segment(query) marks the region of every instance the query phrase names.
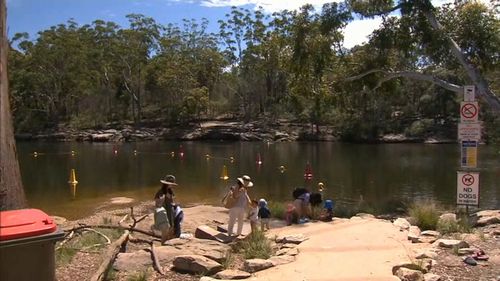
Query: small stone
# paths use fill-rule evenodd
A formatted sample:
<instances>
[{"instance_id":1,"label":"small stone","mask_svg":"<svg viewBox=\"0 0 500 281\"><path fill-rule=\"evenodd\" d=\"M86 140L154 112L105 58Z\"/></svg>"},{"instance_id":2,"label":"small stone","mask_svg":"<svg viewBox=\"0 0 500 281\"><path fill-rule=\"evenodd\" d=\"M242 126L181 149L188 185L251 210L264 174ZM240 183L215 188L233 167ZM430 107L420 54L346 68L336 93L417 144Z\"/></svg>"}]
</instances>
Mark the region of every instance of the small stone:
<instances>
[{"instance_id":1,"label":"small stone","mask_svg":"<svg viewBox=\"0 0 500 281\"><path fill-rule=\"evenodd\" d=\"M410 269L402 267L404 268L399 268L394 275L395 275L401 279L401 280L408 281L424 281L424 274L420 271Z\"/></svg>"},{"instance_id":2,"label":"small stone","mask_svg":"<svg viewBox=\"0 0 500 281\"><path fill-rule=\"evenodd\" d=\"M374 219L375 217L374 215L366 213L360 213L356 214L356 216L364 219Z\"/></svg>"},{"instance_id":3,"label":"small stone","mask_svg":"<svg viewBox=\"0 0 500 281\"><path fill-rule=\"evenodd\" d=\"M478 219L476 223L476 226L484 226L492 224L496 224L500 223L500 210L485 210L478 212L474 215L476 215Z\"/></svg>"},{"instance_id":4,"label":"small stone","mask_svg":"<svg viewBox=\"0 0 500 281\"><path fill-rule=\"evenodd\" d=\"M451 248L456 247L459 249L464 248L468 248L469 246L470 245L466 242L461 240L445 239L438 239L435 243L434 241L434 245L437 246L445 248Z\"/></svg>"},{"instance_id":5,"label":"small stone","mask_svg":"<svg viewBox=\"0 0 500 281\"><path fill-rule=\"evenodd\" d=\"M294 235L278 236L275 241L278 243L282 243L287 244L285 243L299 244L309 239L302 234L292 234Z\"/></svg>"},{"instance_id":6,"label":"small stone","mask_svg":"<svg viewBox=\"0 0 500 281\"><path fill-rule=\"evenodd\" d=\"M244 266L245 271L252 273L266 269L271 267L275 265L273 263L271 260L257 259L250 259L245 261L243 266Z\"/></svg>"},{"instance_id":7,"label":"small stone","mask_svg":"<svg viewBox=\"0 0 500 281\"><path fill-rule=\"evenodd\" d=\"M421 234L422 236L439 237L441 235L440 232L432 230L425 230L427 231L422 231Z\"/></svg>"},{"instance_id":8,"label":"small stone","mask_svg":"<svg viewBox=\"0 0 500 281\"><path fill-rule=\"evenodd\" d=\"M217 262L203 256L199 255L182 255L177 257L173 260L173 264L175 269L191 273L198 274L212 274L221 270L222 270L222 266Z\"/></svg>"},{"instance_id":9,"label":"small stone","mask_svg":"<svg viewBox=\"0 0 500 281\"><path fill-rule=\"evenodd\" d=\"M296 248L291 248L293 249L289 249L289 252L288 250L287 255L294 256L298 255L299 254L299 250Z\"/></svg>"},{"instance_id":10,"label":"small stone","mask_svg":"<svg viewBox=\"0 0 500 281\"><path fill-rule=\"evenodd\" d=\"M450 222L456 222L457 220L456 214L452 213L446 213L442 214L439 218L439 221Z\"/></svg>"},{"instance_id":11,"label":"small stone","mask_svg":"<svg viewBox=\"0 0 500 281\"><path fill-rule=\"evenodd\" d=\"M282 244L280 247L281 249L286 248L294 248L298 245L297 244L289 243L285 243L287 244Z\"/></svg>"},{"instance_id":12,"label":"small stone","mask_svg":"<svg viewBox=\"0 0 500 281\"><path fill-rule=\"evenodd\" d=\"M415 257L417 259L422 259L429 258L433 259L437 258L437 253L431 249L427 249L418 253Z\"/></svg>"},{"instance_id":13,"label":"small stone","mask_svg":"<svg viewBox=\"0 0 500 281\"><path fill-rule=\"evenodd\" d=\"M477 252L477 249L471 248L462 248L458 249L458 254L461 255L466 255L473 254L476 250Z\"/></svg>"},{"instance_id":14,"label":"small stone","mask_svg":"<svg viewBox=\"0 0 500 281\"><path fill-rule=\"evenodd\" d=\"M417 243L421 232L420 228L417 226L410 226L408 234L408 240L412 241L412 243Z\"/></svg>"},{"instance_id":15,"label":"small stone","mask_svg":"<svg viewBox=\"0 0 500 281\"><path fill-rule=\"evenodd\" d=\"M287 255L284 255L280 256L274 256L269 259L273 264L273 266L276 266L293 262L294 260L295 262L295 257L293 256Z\"/></svg>"},{"instance_id":16,"label":"small stone","mask_svg":"<svg viewBox=\"0 0 500 281\"><path fill-rule=\"evenodd\" d=\"M419 271L423 271L423 268L418 265L413 263L404 262L393 266L392 271L393 275L397 275L397 271L402 268Z\"/></svg>"},{"instance_id":17,"label":"small stone","mask_svg":"<svg viewBox=\"0 0 500 281\"><path fill-rule=\"evenodd\" d=\"M215 278L220 279L226 279L230 280L239 279L245 279L250 277L252 275L249 273L244 271L238 270L224 270L215 274Z\"/></svg>"},{"instance_id":18,"label":"small stone","mask_svg":"<svg viewBox=\"0 0 500 281\"><path fill-rule=\"evenodd\" d=\"M431 236L422 236L422 235L418 237L414 243L426 243L430 244L435 242L437 239L437 237Z\"/></svg>"},{"instance_id":19,"label":"small stone","mask_svg":"<svg viewBox=\"0 0 500 281\"><path fill-rule=\"evenodd\" d=\"M424 274L424 280L427 281L439 281L441 280L441 276L431 273L428 273Z\"/></svg>"},{"instance_id":20,"label":"small stone","mask_svg":"<svg viewBox=\"0 0 500 281\"><path fill-rule=\"evenodd\" d=\"M393 222L393 226L394 225L398 227L402 230L406 230L410 228L411 225L406 219L402 218L398 218Z\"/></svg>"},{"instance_id":21,"label":"small stone","mask_svg":"<svg viewBox=\"0 0 500 281\"><path fill-rule=\"evenodd\" d=\"M464 263L469 264L467 265L475 266L477 265L477 261L472 258L473 257L468 256L463 259Z\"/></svg>"}]
</instances>

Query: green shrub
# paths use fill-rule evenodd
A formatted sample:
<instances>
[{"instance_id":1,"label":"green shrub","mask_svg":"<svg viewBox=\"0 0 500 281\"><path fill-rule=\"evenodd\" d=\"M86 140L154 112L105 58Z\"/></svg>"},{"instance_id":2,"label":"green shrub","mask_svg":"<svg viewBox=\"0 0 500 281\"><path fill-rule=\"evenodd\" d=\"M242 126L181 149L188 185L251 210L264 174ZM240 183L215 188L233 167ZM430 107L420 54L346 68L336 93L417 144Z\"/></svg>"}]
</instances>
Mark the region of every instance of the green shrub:
<instances>
[{"instance_id":1,"label":"green shrub","mask_svg":"<svg viewBox=\"0 0 500 281\"><path fill-rule=\"evenodd\" d=\"M127 278L127 281L147 281L148 279L148 272L144 271L141 271Z\"/></svg>"},{"instance_id":2,"label":"green shrub","mask_svg":"<svg viewBox=\"0 0 500 281\"><path fill-rule=\"evenodd\" d=\"M430 201L424 201L422 202L418 202L411 205L409 209L409 214L412 220L412 224L415 224L423 230L435 230L439 219L439 214L438 209L435 203Z\"/></svg>"},{"instance_id":3,"label":"green shrub","mask_svg":"<svg viewBox=\"0 0 500 281\"><path fill-rule=\"evenodd\" d=\"M417 120L412 123L407 129L406 128L404 134L410 136L415 137L421 137L425 135L432 128L433 124L433 120L431 119L420 119L422 120Z\"/></svg>"},{"instance_id":4,"label":"green shrub","mask_svg":"<svg viewBox=\"0 0 500 281\"><path fill-rule=\"evenodd\" d=\"M437 230L443 234L458 233L470 233L472 230L472 226L467 215L468 214L462 213L459 216L458 221L452 220L439 220L437 224Z\"/></svg>"},{"instance_id":5,"label":"green shrub","mask_svg":"<svg viewBox=\"0 0 500 281\"><path fill-rule=\"evenodd\" d=\"M272 254L272 247L269 239L265 236L263 232L257 230L248 235L245 240L242 241L239 247L240 251L243 255L245 259L251 259L255 258L268 259Z\"/></svg>"},{"instance_id":6,"label":"green shrub","mask_svg":"<svg viewBox=\"0 0 500 281\"><path fill-rule=\"evenodd\" d=\"M461 229L460 224L459 226L458 222L451 220L439 220L436 227L438 231L442 234L448 234L458 232L462 232Z\"/></svg>"},{"instance_id":7,"label":"green shrub","mask_svg":"<svg viewBox=\"0 0 500 281\"><path fill-rule=\"evenodd\" d=\"M283 220L286 218L286 207L287 203L281 202L277 202L273 201L268 203L268 207L271 213L271 216L275 218L277 218Z\"/></svg>"}]
</instances>

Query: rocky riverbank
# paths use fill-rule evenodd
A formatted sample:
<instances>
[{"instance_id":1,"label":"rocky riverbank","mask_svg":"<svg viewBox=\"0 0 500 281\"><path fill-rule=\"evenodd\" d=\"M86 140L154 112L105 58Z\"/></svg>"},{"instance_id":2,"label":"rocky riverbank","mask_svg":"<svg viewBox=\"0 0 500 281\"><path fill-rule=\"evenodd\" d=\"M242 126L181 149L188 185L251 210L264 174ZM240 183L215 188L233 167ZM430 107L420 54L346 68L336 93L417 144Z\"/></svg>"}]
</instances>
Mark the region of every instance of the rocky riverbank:
<instances>
[{"instance_id":1,"label":"rocky riverbank","mask_svg":"<svg viewBox=\"0 0 500 281\"><path fill-rule=\"evenodd\" d=\"M225 121L213 120L190 125L175 127L150 126L146 127L135 127L131 125L113 124L108 124L98 128L77 130L61 126L57 129L36 133L21 133L16 135L16 139L22 141L66 141L89 142L127 142L150 141L257 141L287 142L292 141L339 141L339 136L334 126L320 126L319 131L313 130L310 125L285 121L271 123L265 122L257 122ZM411 137L400 134L388 134L373 140L367 140L363 142L398 143L450 143L456 141L451 139L436 137Z\"/></svg>"},{"instance_id":2,"label":"rocky riverbank","mask_svg":"<svg viewBox=\"0 0 500 281\"><path fill-rule=\"evenodd\" d=\"M242 279L253 280L308 280L320 276L336 276L350 280L366 280L369 276L374 280L475 280L498 281L500 277L500 210L482 211L475 214L475 227L468 233L442 234L436 231L421 231L404 218L391 221L380 219L368 214L359 214L351 218L334 218L332 222L311 222L300 225L285 226L279 219L272 222L271 229L266 235L272 248L270 257L262 259L247 259L240 253L242 245L233 241L224 241L224 224L227 220L227 210L220 207L201 205L184 208L185 219L182 239L171 239L164 245L160 244L151 228L153 221L153 207L151 202L134 205L133 213L125 206L132 206L135 202L120 200L123 204L117 209L98 212L92 217L70 222L59 219L59 225L67 232L65 249L72 249L67 245L80 245L78 251L70 260L63 264L58 254L57 280L89 280L103 262L104 253L108 253L116 238L96 244L92 239L89 246L71 242L97 233L93 229L103 236L103 229L124 225L132 225L142 232L132 231L121 250L111 262L111 269L106 280L177 280L181 281ZM444 214L440 219L452 222L458 219L454 214ZM123 235L121 231L115 237Z\"/></svg>"}]
</instances>

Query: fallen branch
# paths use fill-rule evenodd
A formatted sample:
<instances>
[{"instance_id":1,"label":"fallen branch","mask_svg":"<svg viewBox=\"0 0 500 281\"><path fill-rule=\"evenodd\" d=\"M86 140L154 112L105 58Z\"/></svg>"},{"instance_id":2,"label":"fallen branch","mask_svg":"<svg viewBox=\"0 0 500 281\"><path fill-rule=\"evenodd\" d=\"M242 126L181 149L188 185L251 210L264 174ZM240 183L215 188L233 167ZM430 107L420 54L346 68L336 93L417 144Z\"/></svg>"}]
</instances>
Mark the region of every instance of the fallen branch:
<instances>
[{"instance_id":1,"label":"fallen branch","mask_svg":"<svg viewBox=\"0 0 500 281\"><path fill-rule=\"evenodd\" d=\"M157 255L155 252L155 250L154 243L151 243L151 252L154 268L162 275L166 274L165 273L159 262Z\"/></svg>"},{"instance_id":2,"label":"fallen branch","mask_svg":"<svg viewBox=\"0 0 500 281\"><path fill-rule=\"evenodd\" d=\"M127 242L130 233L127 229L120 238L114 242L113 243L106 253L101 264L95 274L91 277L90 281L101 281L106 275L106 273L116 256L123 244Z\"/></svg>"},{"instance_id":3,"label":"fallen branch","mask_svg":"<svg viewBox=\"0 0 500 281\"><path fill-rule=\"evenodd\" d=\"M119 222L118 224L121 224L127 219L128 215L127 213Z\"/></svg>"},{"instance_id":4,"label":"fallen branch","mask_svg":"<svg viewBox=\"0 0 500 281\"><path fill-rule=\"evenodd\" d=\"M136 232L140 233L157 238L161 238L161 236L156 234L153 232L131 227L130 226L116 225L94 225L82 224L69 230L67 231L76 231L80 229L87 228L98 228L113 229L117 229L126 230L132 232Z\"/></svg>"},{"instance_id":5,"label":"fallen branch","mask_svg":"<svg viewBox=\"0 0 500 281\"><path fill-rule=\"evenodd\" d=\"M56 251L60 249L65 244L73 238L75 231L71 231L64 239L59 245L60 246L56 247Z\"/></svg>"},{"instance_id":6,"label":"fallen branch","mask_svg":"<svg viewBox=\"0 0 500 281\"><path fill-rule=\"evenodd\" d=\"M91 228L83 228L83 230L90 231L102 236L102 237L106 239L106 244L111 244L111 240L104 234L103 233L98 231Z\"/></svg>"}]
</instances>

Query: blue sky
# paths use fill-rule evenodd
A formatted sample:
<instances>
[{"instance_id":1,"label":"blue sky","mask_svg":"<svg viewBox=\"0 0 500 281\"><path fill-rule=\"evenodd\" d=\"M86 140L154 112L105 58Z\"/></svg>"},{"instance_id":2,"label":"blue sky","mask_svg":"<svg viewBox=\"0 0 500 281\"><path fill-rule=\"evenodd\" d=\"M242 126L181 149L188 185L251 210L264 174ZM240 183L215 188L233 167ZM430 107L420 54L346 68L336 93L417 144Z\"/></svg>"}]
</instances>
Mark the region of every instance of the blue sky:
<instances>
[{"instance_id":1,"label":"blue sky","mask_svg":"<svg viewBox=\"0 0 500 281\"><path fill-rule=\"evenodd\" d=\"M216 32L218 28L217 20L224 19L224 15L229 11L232 5L253 9L261 5L267 13L287 9L295 9L309 2L319 9L323 4L333 0L7 0L8 16L8 32L10 37L19 32L29 32L31 40L36 38L37 32L65 22L71 18L81 25L89 23L96 19L101 19L107 21L112 21L123 27L127 27L128 23L125 15L132 13L144 14L153 18L161 24L174 23L180 23L182 19L200 19L204 17L208 19L210 31ZM345 46L349 48L366 40L366 36L379 25L382 19L373 19L369 20L356 20L349 24L345 30ZM448 0L436 0L433 2L440 2Z\"/></svg>"}]
</instances>

